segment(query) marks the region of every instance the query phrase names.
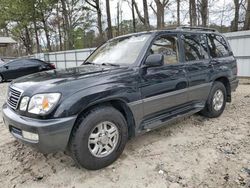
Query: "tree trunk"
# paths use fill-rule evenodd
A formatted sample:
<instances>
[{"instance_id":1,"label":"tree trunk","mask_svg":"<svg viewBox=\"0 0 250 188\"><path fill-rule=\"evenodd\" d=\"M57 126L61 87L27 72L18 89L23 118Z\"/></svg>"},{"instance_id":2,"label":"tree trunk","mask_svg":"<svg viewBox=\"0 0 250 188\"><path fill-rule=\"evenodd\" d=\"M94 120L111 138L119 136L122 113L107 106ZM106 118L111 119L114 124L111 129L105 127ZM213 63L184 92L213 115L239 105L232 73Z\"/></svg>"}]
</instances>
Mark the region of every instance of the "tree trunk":
<instances>
[{"instance_id":1,"label":"tree trunk","mask_svg":"<svg viewBox=\"0 0 250 188\"><path fill-rule=\"evenodd\" d=\"M164 11L165 13L165 7L168 5L169 1L170 0L163 0L162 2L159 0L154 0L154 1L156 5L156 12L152 6L151 4L151 7L156 15L157 17L157 29L163 29L165 26L164 15L165 17Z\"/></svg>"},{"instance_id":2,"label":"tree trunk","mask_svg":"<svg viewBox=\"0 0 250 188\"><path fill-rule=\"evenodd\" d=\"M99 33L100 41L101 42L103 42L104 38L103 40L103 36L102 21L102 14L100 6L100 0L92 0L90 3L90 0L86 0L85 2L87 3L96 10L97 16L97 25Z\"/></svg>"},{"instance_id":3,"label":"tree trunk","mask_svg":"<svg viewBox=\"0 0 250 188\"><path fill-rule=\"evenodd\" d=\"M149 19L148 10L147 0L143 0L143 4L144 16L142 16L142 15L135 0L132 0L132 7L134 7L137 13L138 17L143 24L147 30L150 29Z\"/></svg>"},{"instance_id":4,"label":"tree trunk","mask_svg":"<svg viewBox=\"0 0 250 188\"><path fill-rule=\"evenodd\" d=\"M47 48L50 53L52 51L51 46L49 32L47 24L43 14L42 15L42 20L43 26L45 33L47 44Z\"/></svg>"},{"instance_id":5,"label":"tree trunk","mask_svg":"<svg viewBox=\"0 0 250 188\"><path fill-rule=\"evenodd\" d=\"M38 34L37 24L35 20L33 20L34 29L36 42L37 53L40 53L41 52L40 48L40 44Z\"/></svg>"},{"instance_id":6,"label":"tree trunk","mask_svg":"<svg viewBox=\"0 0 250 188\"><path fill-rule=\"evenodd\" d=\"M131 6L132 10L132 16L133 28L133 32L136 32L136 22L135 18L134 5L134 1L132 0L131 5L132 3L132 8Z\"/></svg>"},{"instance_id":7,"label":"tree trunk","mask_svg":"<svg viewBox=\"0 0 250 188\"><path fill-rule=\"evenodd\" d=\"M248 0L247 4L247 8L245 18L243 30L249 30L250 28L250 0Z\"/></svg>"},{"instance_id":8,"label":"tree trunk","mask_svg":"<svg viewBox=\"0 0 250 188\"><path fill-rule=\"evenodd\" d=\"M38 31L36 17L37 17L36 14L35 4L33 2L32 6L33 4L33 11L32 15L33 19L32 17L33 22L35 35L36 43L37 53L40 53L41 52L40 47L39 39L38 35Z\"/></svg>"},{"instance_id":9,"label":"tree trunk","mask_svg":"<svg viewBox=\"0 0 250 188\"><path fill-rule=\"evenodd\" d=\"M99 0L94 1L96 2L97 17L98 27L98 29L100 37L101 42L103 42L103 36L102 21L102 14L100 6L100 4Z\"/></svg>"},{"instance_id":10,"label":"tree trunk","mask_svg":"<svg viewBox=\"0 0 250 188\"><path fill-rule=\"evenodd\" d=\"M156 5L156 9L157 23L157 29L162 29L162 17L161 4L159 0L155 0Z\"/></svg>"},{"instance_id":11,"label":"tree trunk","mask_svg":"<svg viewBox=\"0 0 250 188\"><path fill-rule=\"evenodd\" d=\"M200 10L202 25L204 27L208 26L207 25L208 15L208 0L201 0Z\"/></svg>"},{"instance_id":12,"label":"tree trunk","mask_svg":"<svg viewBox=\"0 0 250 188\"><path fill-rule=\"evenodd\" d=\"M117 36L119 36L120 32L120 10L119 1L117 4ZM134 0L132 0L132 1L133 1Z\"/></svg>"},{"instance_id":13,"label":"tree trunk","mask_svg":"<svg viewBox=\"0 0 250 188\"><path fill-rule=\"evenodd\" d=\"M239 0L234 0L235 10L234 15L234 19L232 23L232 31L238 31L238 27L239 17L239 9L240 7Z\"/></svg>"},{"instance_id":14,"label":"tree trunk","mask_svg":"<svg viewBox=\"0 0 250 188\"><path fill-rule=\"evenodd\" d=\"M110 7L109 0L106 0L106 8L107 16L108 30L108 35L107 33L108 39L111 39L113 37L112 32L111 18L110 13Z\"/></svg>"},{"instance_id":15,"label":"tree trunk","mask_svg":"<svg viewBox=\"0 0 250 188\"><path fill-rule=\"evenodd\" d=\"M144 16L144 24L148 30L149 28L150 30L149 16L148 11L148 7L147 0L143 0L143 4Z\"/></svg>"},{"instance_id":16,"label":"tree trunk","mask_svg":"<svg viewBox=\"0 0 250 188\"><path fill-rule=\"evenodd\" d=\"M137 4L135 0L133 0L133 4L138 16L138 17L143 24L145 25L145 20L143 16L142 16Z\"/></svg>"},{"instance_id":17,"label":"tree trunk","mask_svg":"<svg viewBox=\"0 0 250 188\"><path fill-rule=\"evenodd\" d=\"M22 39L24 43L24 45L26 49L26 55L31 55L32 53L32 44L30 36L29 30L27 26L25 26L25 37Z\"/></svg>"},{"instance_id":18,"label":"tree trunk","mask_svg":"<svg viewBox=\"0 0 250 188\"><path fill-rule=\"evenodd\" d=\"M196 1L194 0L190 0L189 3L189 12L190 16L189 14L190 18L190 26L197 26L197 16L196 5Z\"/></svg>"},{"instance_id":19,"label":"tree trunk","mask_svg":"<svg viewBox=\"0 0 250 188\"><path fill-rule=\"evenodd\" d=\"M61 25L60 23L61 19L60 21L59 10L59 3L57 6L57 10L56 8L57 12L57 23L59 38L59 50L62 51L63 49L62 40Z\"/></svg>"},{"instance_id":20,"label":"tree trunk","mask_svg":"<svg viewBox=\"0 0 250 188\"><path fill-rule=\"evenodd\" d=\"M65 30L66 45L66 49L69 50L73 49L73 38L69 22L68 13L67 7L66 2L67 4L66 0L61 0L62 6L62 12L64 20Z\"/></svg>"},{"instance_id":21,"label":"tree trunk","mask_svg":"<svg viewBox=\"0 0 250 188\"><path fill-rule=\"evenodd\" d=\"M177 0L177 26L180 26L180 0Z\"/></svg>"},{"instance_id":22,"label":"tree trunk","mask_svg":"<svg viewBox=\"0 0 250 188\"><path fill-rule=\"evenodd\" d=\"M164 20L165 16L165 13L164 8L166 7L162 6L160 7L161 17L162 15L161 22L161 29L165 28L165 18Z\"/></svg>"}]
</instances>

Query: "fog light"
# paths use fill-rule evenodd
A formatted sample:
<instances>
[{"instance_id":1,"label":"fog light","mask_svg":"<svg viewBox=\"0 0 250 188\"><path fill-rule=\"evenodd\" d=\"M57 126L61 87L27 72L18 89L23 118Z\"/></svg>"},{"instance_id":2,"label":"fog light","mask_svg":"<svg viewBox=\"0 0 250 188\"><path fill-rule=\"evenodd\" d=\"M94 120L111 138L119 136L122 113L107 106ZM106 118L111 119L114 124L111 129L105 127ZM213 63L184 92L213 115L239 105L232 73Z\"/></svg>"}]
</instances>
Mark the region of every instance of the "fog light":
<instances>
[{"instance_id":1,"label":"fog light","mask_svg":"<svg viewBox=\"0 0 250 188\"><path fill-rule=\"evenodd\" d=\"M25 131L22 131L23 138L33 141L38 141L39 139L39 135L37 134Z\"/></svg>"}]
</instances>

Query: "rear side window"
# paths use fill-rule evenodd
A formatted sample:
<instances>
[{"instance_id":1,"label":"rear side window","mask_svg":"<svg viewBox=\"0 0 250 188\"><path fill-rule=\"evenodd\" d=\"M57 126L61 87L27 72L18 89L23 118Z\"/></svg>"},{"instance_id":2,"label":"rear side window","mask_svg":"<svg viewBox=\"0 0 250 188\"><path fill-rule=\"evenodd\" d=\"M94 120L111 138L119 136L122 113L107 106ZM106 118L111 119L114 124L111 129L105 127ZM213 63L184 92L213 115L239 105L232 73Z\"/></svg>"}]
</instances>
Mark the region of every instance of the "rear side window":
<instances>
[{"instance_id":1,"label":"rear side window","mask_svg":"<svg viewBox=\"0 0 250 188\"><path fill-rule=\"evenodd\" d=\"M206 41L205 37L201 35L189 34L185 34L182 36L183 46L184 44L184 49L185 61L195 61L204 59L208 59L208 52L207 48Z\"/></svg>"},{"instance_id":2,"label":"rear side window","mask_svg":"<svg viewBox=\"0 0 250 188\"><path fill-rule=\"evenodd\" d=\"M25 65L25 61L23 60L14 60L6 64L9 66L14 67L21 67Z\"/></svg>"},{"instance_id":3,"label":"rear side window","mask_svg":"<svg viewBox=\"0 0 250 188\"><path fill-rule=\"evenodd\" d=\"M209 34L207 35L208 41L208 47L210 52L210 56L213 58L217 58L229 56L229 52L227 44L223 37L218 35L213 34Z\"/></svg>"},{"instance_id":4,"label":"rear side window","mask_svg":"<svg viewBox=\"0 0 250 188\"><path fill-rule=\"evenodd\" d=\"M34 64L43 65L46 63L44 62L39 60L33 59L32 59L28 60L28 61Z\"/></svg>"}]
</instances>

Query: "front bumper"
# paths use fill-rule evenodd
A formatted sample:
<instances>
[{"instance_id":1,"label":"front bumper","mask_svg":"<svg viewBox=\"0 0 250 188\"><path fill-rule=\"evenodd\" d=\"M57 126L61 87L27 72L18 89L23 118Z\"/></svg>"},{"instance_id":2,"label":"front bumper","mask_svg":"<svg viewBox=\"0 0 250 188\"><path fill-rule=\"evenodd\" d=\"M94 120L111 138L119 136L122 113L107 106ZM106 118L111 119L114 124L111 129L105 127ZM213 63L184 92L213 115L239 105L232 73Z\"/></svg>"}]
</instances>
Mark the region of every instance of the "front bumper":
<instances>
[{"instance_id":1,"label":"front bumper","mask_svg":"<svg viewBox=\"0 0 250 188\"><path fill-rule=\"evenodd\" d=\"M11 134L16 138L22 142L36 148L40 151L44 153L49 153L66 149L67 147L71 131L77 117L75 116L63 118L51 119L46 120L34 119L26 117L21 116L17 114L11 109L9 108L7 104L4 104L2 108L3 118L5 124L8 128ZM33 133L38 134L40 140L36 141L30 140L24 138L21 131L27 131Z\"/></svg>"}]
</instances>

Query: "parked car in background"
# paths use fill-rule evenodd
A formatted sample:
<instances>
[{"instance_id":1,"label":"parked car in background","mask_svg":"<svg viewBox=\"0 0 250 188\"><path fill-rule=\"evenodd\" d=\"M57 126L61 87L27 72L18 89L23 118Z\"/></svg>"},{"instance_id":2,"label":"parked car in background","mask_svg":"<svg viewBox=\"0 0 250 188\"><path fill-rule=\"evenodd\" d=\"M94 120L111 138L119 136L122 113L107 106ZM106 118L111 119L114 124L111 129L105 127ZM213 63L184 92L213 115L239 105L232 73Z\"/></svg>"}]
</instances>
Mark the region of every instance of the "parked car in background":
<instances>
[{"instance_id":1,"label":"parked car in background","mask_svg":"<svg viewBox=\"0 0 250 188\"><path fill-rule=\"evenodd\" d=\"M0 60L0 65L5 63L3 59L1 57Z\"/></svg>"},{"instance_id":2,"label":"parked car in background","mask_svg":"<svg viewBox=\"0 0 250 188\"><path fill-rule=\"evenodd\" d=\"M51 70L55 69L55 66L54 65L43 61L38 59L18 59L2 64L0 64L0 83L4 81L11 80L27 75L43 71Z\"/></svg>"},{"instance_id":3,"label":"parked car in background","mask_svg":"<svg viewBox=\"0 0 250 188\"><path fill-rule=\"evenodd\" d=\"M157 31L144 32L118 37L108 41L91 54L82 66L74 68L39 73L17 79L10 84L6 102L3 106L3 119L8 129L14 137L23 142L37 148L41 151L46 153L61 150L68 150L77 164L88 169L96 170L108 166L118 158L126 145L127 139L160 127L181 117L188 116L198 112L207 117L214 118L219 117L223 112L227 102L231 102L231 93L236 90L238 85L236 60L226 39L218 32L212 29L204 28L180 28L175 30Z\"/></svg>"}]
</instances>

